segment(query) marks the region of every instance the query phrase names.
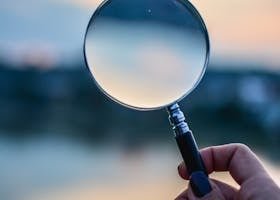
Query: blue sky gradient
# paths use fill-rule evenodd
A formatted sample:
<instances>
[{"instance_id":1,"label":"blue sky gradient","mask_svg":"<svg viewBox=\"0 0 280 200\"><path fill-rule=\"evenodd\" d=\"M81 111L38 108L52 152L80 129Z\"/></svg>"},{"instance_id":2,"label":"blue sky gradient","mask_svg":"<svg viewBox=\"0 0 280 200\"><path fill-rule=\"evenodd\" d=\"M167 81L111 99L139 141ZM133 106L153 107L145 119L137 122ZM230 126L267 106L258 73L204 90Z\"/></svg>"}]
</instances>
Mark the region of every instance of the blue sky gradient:
<instances>
[{"instance_id":1,"label":"blue sky gradient","mask_svg":"<svg viewBox=\"0 0 280 200\"><path fill-rule=\"evenodd\" d=\"M98 0L63 0L59 1L51 0L0 0L0 56L11 61L25 53L36 54L37 48L56 57L56 61L67 60L72 58L82 49L85 30L90 17L100 1ZM266 65L267 69L279 71L280 62L279 58L280 52L280 26L279 22L280 18L280 4L279 0L260 0L256 1L250 0L223 1L219 0L205 1L193 0L192 2L201 13L205 20L210 33L212 55L211 59L213 62L242 63L248 62L258 65Z\"/></svg>"}]
</instances>

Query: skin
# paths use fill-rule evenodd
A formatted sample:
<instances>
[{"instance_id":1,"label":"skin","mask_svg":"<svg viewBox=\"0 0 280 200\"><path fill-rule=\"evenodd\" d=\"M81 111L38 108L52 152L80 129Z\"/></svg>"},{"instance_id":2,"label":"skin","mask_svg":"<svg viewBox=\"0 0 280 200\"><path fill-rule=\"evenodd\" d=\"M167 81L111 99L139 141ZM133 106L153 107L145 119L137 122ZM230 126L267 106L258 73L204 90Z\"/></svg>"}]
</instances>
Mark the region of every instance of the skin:
<instances>
[{"instance_id":1,"label":"skin","mask_svg":"<svg viewBox=\"0 0 280 200\"><path fill-rule=\"evenodd\" d=\"M229 144L227 145L217 146L206 148L201 151L201 155L208 173L223 171L228 171L235 181L240 185L240 189L237 189L229 185L219 181L211 179L210 181L213 189L212 192L201 198L196 198L190 187L176 198L175 200L195 200L199 199L204 200L280 200L280 189L268 174L255 154L246 146L242 144ZM178 167L179 175L184 179L189 180L189 175L187 172L185 164L181 163Z\"/></svg>"}]
</instances>

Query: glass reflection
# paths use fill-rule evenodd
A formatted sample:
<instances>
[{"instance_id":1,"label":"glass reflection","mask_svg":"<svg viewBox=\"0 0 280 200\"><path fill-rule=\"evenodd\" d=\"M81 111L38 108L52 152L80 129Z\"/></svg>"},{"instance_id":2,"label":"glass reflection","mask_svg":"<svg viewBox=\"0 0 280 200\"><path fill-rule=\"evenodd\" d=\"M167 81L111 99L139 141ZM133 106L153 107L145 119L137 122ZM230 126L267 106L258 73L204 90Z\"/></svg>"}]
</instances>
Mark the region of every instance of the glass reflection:
<instances>
[{"instance_id":1,"label":"glass reflection","mask_svg":"<svg viewBox=\"0 0 280 200\"><path fill-rule=\"evenodd\" d=\"M172 103L189 93L198 83L204 72L209 50L207 31L199 15L189 2L183 1L157 0L159 1L143 0L130 1L126 0L115 0L113 1L107 1L100 6L94 14L89 24L85 41L85 53L88 66L95 80L102 90L111 98L127 106L140 109L155 109Z\"/></svg>"}]
</instances>

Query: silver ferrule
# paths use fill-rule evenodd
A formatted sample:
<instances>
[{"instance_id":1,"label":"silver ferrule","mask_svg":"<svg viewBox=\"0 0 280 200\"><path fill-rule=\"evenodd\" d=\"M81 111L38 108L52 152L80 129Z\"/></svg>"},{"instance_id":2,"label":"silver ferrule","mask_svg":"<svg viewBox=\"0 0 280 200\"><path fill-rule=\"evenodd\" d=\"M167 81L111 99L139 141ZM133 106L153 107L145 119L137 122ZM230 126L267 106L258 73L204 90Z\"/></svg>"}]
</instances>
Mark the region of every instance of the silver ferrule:
<instances>
[{"instance_id":1,"label":"silver ferrule","mask_svg":"<svg viewBox=\"0 0 280 200\"><path fill-rule=\"evenodd\" d=\"M189 128L187 123L186 123L184 114L180 109L179 105L176 103L172 105L167 107L167 110L169 114L169 119L170 123L173 127L173 129L175 136L186 134L187 133L192 131Z\"/></svg>"}]
</instances>

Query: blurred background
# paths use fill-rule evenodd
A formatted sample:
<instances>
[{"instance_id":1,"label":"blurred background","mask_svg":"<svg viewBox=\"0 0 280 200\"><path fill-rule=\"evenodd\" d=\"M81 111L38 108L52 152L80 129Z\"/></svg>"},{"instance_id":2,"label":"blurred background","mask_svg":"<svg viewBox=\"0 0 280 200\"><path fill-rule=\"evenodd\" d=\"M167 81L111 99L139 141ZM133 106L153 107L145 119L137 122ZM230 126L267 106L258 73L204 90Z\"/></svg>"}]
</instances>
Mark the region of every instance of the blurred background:
<instances>
[{"instance_id":1,"label":"blurred background","mask_svg":"<svg viewBox=\"0 0 280 200\"><path fill-rule=\"evenodd\" d=\"M5 200L72 199L78 200L91 199L105 200L110 199L142 199L153 200L172 199L188 185L178 177L176 168L181 159L175 144L165 111L140 112L127 109L109 100L98 90L85 66L82 50L84 33L90 17L101 1L95 0L9 0L0 0L0 180L0 198ZM209 30L212 51L210 65L201 83L195 91L181 102L183 108L200 147L236 142L246 143L260 156L273 178L280 184L280 47L280 0L245 0L225 1L219 0L205 1L193 0L192 2L202 14ZM213 176L231 184L236 185L227 173L218 173Z\"/></svg>"}]
</instances>

